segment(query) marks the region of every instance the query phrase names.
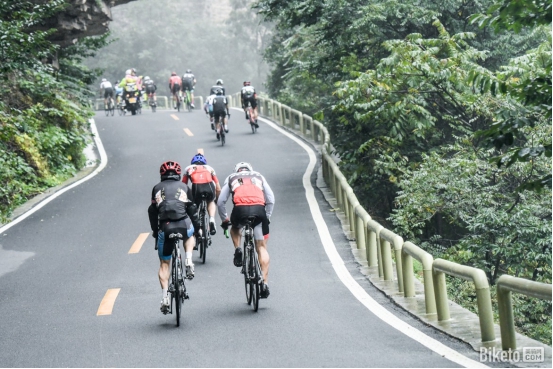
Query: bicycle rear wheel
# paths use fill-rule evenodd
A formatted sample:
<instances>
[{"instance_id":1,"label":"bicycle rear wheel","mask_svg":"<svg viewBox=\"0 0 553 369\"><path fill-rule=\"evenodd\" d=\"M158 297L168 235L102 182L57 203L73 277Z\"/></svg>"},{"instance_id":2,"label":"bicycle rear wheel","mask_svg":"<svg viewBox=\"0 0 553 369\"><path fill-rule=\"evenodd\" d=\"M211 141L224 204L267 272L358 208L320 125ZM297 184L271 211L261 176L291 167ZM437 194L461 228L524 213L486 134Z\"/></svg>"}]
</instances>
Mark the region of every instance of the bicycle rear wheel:
<instances>
[{"instance_id":1,"label":"bicycle rear wheel","mask_svg":"<svg viewBox=\"0 0 553 369\"><path fill-rule=\"evenodd\" d=\"M202 263L205 264L206 258L206 254L208 243L208 227L209 221L208 217L206 213L206 205L204 200L204 203L202 217L202 241L203 253L201 257L202 259Z\"/></svg>"},{"instance_id":2,"label":"bicycle rear wheel","mask_svg":"<svg viewBox=\"0 0 553 369\"><path fill-rule=\"evenodd\" d=\"M250 262L251 268L251 274L250 272L251 277L250 281L253 307L254 312L257 312L259 307L260 291L260 286L259 279L260 277L259 264L256 253L254 249L252 249L251 252L252 253Z\"/></svg>"},{"instance_id":3,"label":"bicycle rear wheel","mask_svg":"<svg viewBox=\"0 0 553 369\"><path fill-rule=\"evenodd\" d=\"M249 305L251 305L252 301L253 294L252 291L252 285L250 282L250 278L249 257L247 249L247 248L244 249L243 266L243 270L245 285L246 297L248 306Z\"/></svg>"},{"instance_id":4,"label":"bicycle rear wheel","mask_svg":"<svg viewBox=\"0 0 553 369\"><path fill-rule=\"evenodd\" d=\"M175 258L173 262L175 280L174 278L173 283L175 292L173 296L176 310L176 324L178 328L180 325L180 319L181 315L182 305L183 296L181 296L181 292L180 283L183 283L182 278L182 266L180 258ZM178 247L178 244L175 246Z\"/></svg>"},{"instance_id":5,"label":"bicycle rear wheel","mask_svg":"<svg viewBox=\"0 0 553 369\"><path fill-rule=\"evenodd\" d=\"M221 143L223 147L225 143L225 135L223 126L221 124L221 130L220 128L221 134L220 132L221 139Z\"/></svg>"}]
</instances>

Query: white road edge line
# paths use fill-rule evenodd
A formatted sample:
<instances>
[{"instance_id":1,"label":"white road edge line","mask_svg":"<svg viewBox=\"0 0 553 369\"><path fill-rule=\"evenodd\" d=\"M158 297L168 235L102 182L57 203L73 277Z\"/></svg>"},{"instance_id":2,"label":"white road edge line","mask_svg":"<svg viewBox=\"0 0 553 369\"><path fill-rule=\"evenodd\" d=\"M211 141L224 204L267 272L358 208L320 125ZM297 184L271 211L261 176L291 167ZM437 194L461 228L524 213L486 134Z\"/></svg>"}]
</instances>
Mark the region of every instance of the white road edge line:
<instances>
[{"instance_id":1,"label":"white road edge line","mask_svg":"<svg viewBox=\"0 0 553 369\"><path fill-rule=\"evenodd\" d=\"M100 154L101 163L92 173L78 181L60 190L54 194L45 199L27 212L23 214L13 221L7 224L0 228L0 233L4 232L13 226L17 224L25 219L31 215L62 194L79 185L90 179L99 173L107 164L108 160L107 155L104 148L96 127L94 119L89 119L92 134L97 147Z\"/></svg>"},{"instance_id":2,"label":"white road edge line","mask_svg":"<svg viewBox=\"0 0 553 369\"><path fill-rule=\"evenodd\" d=\"M455 363L465 367L478 368L489 367L480 362L471 359L452 349L438 341L432 338L398 318L387 310L371 297L355 280L351 275L345 266L333 242L328 229L321 212L314 194L314 190L311 184L310 178L317 161L315 153L311 147L306 144L300 139L280 127L272 122L260 117L259 119L263 121L276 130L298 143L309 154L309 164L303 176L303 185L306 191L306 197L322 243L336 273L342 282L358 300L374 314L379 318L389 325L443 357Z\"/></svg>"}]
</instances>

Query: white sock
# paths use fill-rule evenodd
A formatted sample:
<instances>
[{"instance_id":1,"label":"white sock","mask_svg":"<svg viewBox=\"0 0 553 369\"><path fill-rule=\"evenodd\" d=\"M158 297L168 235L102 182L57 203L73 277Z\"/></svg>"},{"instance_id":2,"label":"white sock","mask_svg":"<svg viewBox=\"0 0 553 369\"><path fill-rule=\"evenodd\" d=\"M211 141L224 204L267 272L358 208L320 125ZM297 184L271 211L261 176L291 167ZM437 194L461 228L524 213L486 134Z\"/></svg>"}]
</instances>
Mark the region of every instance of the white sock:
<instances>
[{"instance_id":1,"label":"white sock","mask_svg":"<svg viewBox=\"0 0 553 369\"><path fill-rule=\"evenodd\" d=\"M185 252L185 255L186 259L189 259L187 260L191 261L193 252Z\"/></svg>"},{"instance_id":2,"label":"white sock","mask_svg":"<svg viewBox=\"0 0 553 369\"><path fill-rule=\"evenodd\" d=\"M168 291L168 289L162 289L162 299L166 297L167 297Z\"/></svg>"},{"instance_id":3,"label":"white sock","mask_svg":"<svg viewBox=\"0 0 553 369\"><path fill-rule=\"evenodd\" d=\"M213 216L210 216L210 223L215 223L214 218Z\"/></svg>"}]
</instances>

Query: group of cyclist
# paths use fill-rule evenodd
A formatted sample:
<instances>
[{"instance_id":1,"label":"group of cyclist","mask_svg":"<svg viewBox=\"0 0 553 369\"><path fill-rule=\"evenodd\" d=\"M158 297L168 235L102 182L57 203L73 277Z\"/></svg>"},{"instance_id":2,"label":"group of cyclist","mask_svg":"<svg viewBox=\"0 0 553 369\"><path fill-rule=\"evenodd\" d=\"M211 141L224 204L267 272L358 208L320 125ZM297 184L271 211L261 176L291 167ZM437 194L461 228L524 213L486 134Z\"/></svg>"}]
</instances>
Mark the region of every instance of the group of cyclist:
<instances>
[{"instance_id":1,"label":"group of cyclist","mask_svg":"<svg viewBox=\"0 0 553 369\"><path fill-rule=\"evenodd\" d=\"M187 69L183 76L179 77L176 72L172 72L169 81L169 88L172 94L173 98L173 103L174 109L177 109L177 103L180 99L179 93L181 92L185 94L190 93L190 106L195 109L194 102L194 88L196 84L196 79L194 75L190 69Z\"/></svg>"},{"instance_id":2,"label":"group of cyclist","mask_svg":"<svg viewBox=\"0 0 553 369\"><path fill-rule=\"evenodd\" d=\"M270 259L267 250L270 220L275 202L273 191L266 180L260 173L253 170L252 165L246 162L237 162L233 172L225 180L221 186L214 169L209 165L204 155L198 152L192 159L189 165L183 170L178 162L172 161L164 162L160 168L161 181L152 188L151 203L148 209L149 219L160 261L160 266L158 276L162 291L161 311L165 314L169 313L170 305L168 289L171 255L176 242L168 237L172 233L180 233L183 237L185 253L185 273L187 279L193 279L195 274L192 256L199 230L199 216L197 209L204 196L208 204L207 209L209 217L209 231L211 235L216 235L215 214L217 208L224 230L230 228L230 233L234 247L233 263L237 268L242 266L241 230L245 225L245 220L250 216L256 216L252 225L256 248L259 258L263 279L260 297L265 298L269 297L268 276ZM234 206L229 218L226 209L226 203L231 196Z\"/></svg>"},{"instance_id":3,"label":"group of cyclist","mask_svg":"<svg viewBox=\"0 0 553 369\"><path fill-rule=\"evenodd\" d=\"M152 98L155 106L157 100L156 95L157 87L152 79L148 76L143 77L141 76L137 76L137 72L135 68L126 70L124 78L115 83L115 87L105 78L103 78L100 86L100 90L104 97L104 105L107 110L108 100L110 98L114 99L119 104L127 99L131 93L138 91L136 98L137 97L140 107L144 99Z\"/></svg>"}]
</instances>

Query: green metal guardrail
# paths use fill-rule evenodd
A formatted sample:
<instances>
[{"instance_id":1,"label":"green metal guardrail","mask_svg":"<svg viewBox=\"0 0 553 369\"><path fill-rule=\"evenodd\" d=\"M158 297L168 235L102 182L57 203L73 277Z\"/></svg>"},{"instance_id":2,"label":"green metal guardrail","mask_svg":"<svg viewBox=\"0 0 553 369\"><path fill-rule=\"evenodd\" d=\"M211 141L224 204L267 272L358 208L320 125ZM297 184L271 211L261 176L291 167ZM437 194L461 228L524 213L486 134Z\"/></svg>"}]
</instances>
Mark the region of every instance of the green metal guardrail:
<instances>
[{"instance_id":1,"label":"green metal guardrail","mask_svg":"<svg viewBox=\"0 0 553 369\"><path fill-rule=\"evenodd\" d=\"M502 347L503 350L516 350L516 336L511 296L511 292L518 293L545 300L552 301L552 285L537 282L515 277L507 275L502 275L498 280L496 287L499 311L500 327Z\"/></svg>"},{"instance_id":2,"label":"green metal guardrail","mask_svg":"<svg viewBox=\"0 0 553 369\"><path fill-rule=\"evenodd\" d=\"M336 199L339 208L343 211L349 222L350 230L355 233L357 249L366 249L366 257L369 267L378 267L378 276L385 280L393 279L391 248L394 247L398 285L398 292L402 292L405 297L414 297L414 287L412 257L423 263L423 280L426 314L438 314L438 321L450 320L445 278L445 274L473 282L475 284L482 342L495 341L495 336L491 301L488 282L484 272L476 268L465 266L440 259L434 260L431 255L410 242L404 242L401 237L381 226L378 222L374 221L361 205L337 165L331 154L332 151L329 134L325 126L311 117L271 99L258 97L260 113L275 120L282 126L299 131L298 135L322 145L321 153L323 177ZM512 310L504 301L508 300L510 305L510 292L504 291L512 291L534 297L551 299L551 285L524 280L512 284L509 276L502 276L502 283L498 285L498 297L502 295L500 313L508 323L500 323L510 328L501 328L509 332L502 336L503 348L515 346ZM240 102L240 92L232 96L236 102ZM544 290L550 292L544 294Z\"/></svg>"}]
</instances>

